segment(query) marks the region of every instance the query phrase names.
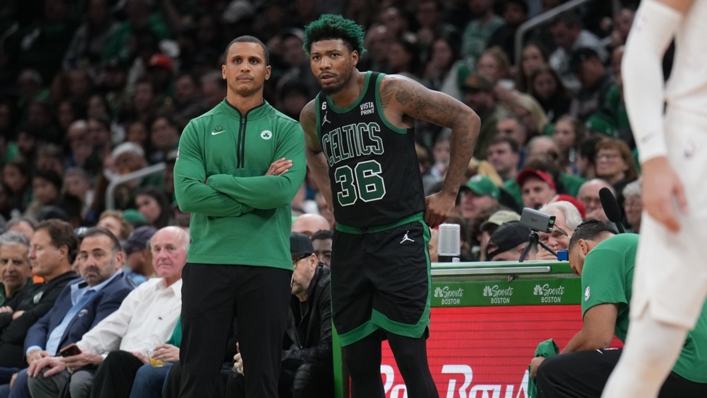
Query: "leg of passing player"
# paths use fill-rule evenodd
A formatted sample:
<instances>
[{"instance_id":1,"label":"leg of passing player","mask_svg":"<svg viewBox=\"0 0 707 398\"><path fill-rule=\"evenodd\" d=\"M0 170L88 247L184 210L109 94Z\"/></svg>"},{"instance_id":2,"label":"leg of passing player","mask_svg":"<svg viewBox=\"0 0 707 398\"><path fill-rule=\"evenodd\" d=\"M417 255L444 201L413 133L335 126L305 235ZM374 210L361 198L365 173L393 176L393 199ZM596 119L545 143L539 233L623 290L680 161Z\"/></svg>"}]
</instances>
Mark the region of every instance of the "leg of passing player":
<instances>
[{"instance_id":1,"label":"leg of passing player","mask_svg":"<svg viewBox=\"0 0 707 398\"><path fill-rule=\"evenodd\" d=\"M601 398L656 397L662 385L677 359L688 332L687 329L661 322L652 318L650 312L646 310L640 318L632 320L628 331L625 348L616 369L610 377Z\"/></svg>"},{"instance_id":2,"label":"leg of passing player","mask_svg":"<svg viewBox=\"0 0 707 398\"><path fill-rule=\"evenodd\" d=\"M348 346L344 347L344 358L351 378L352 386L352 398L384 398L385 396L380 370L381 358L381 337L380 332L375 332L370 335Z\"/></svg>"}]
</instances>

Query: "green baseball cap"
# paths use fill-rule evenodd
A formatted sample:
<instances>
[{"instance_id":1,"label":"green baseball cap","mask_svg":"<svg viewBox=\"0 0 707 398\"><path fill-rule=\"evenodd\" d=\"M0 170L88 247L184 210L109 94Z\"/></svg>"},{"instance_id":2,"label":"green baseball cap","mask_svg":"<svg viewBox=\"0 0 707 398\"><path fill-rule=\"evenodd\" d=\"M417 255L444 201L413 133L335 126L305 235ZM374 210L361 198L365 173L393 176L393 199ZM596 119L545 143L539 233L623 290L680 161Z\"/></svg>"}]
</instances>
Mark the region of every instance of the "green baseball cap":
<instances>
[{"instance_id":1,"label":"green baseball cap","mask_svg":"<svg viewBox=\"0 0 707 398\"><path fill-rule=\"evenodd\" d=\"M467 188L476 194L482 196L486 195L498 201L500 197L500 190L488 177L481 175L477 174L467 181L461 188Z\"/></svg>"},{"instance_id":2,"label":"green baseball cap","mask_svg":"<svg viewBox=\"0 0 707 398\"><path fill-rule=\"evenodd\" d=\"M598 132L610 137L616 137L616 131L614 127L611 119L607 116L601 113L595 113L590 116L587 120L585 124L585 130L594 131Z\"/></svg>"},{"instance_id":3,"label":"green baseball cap","mask_svg":"<svg viewBox=\"0 0 707 398\"><path fill-rule=\"evenodd\" d=\"M147 222L147 220L144 215L141 214L141 213L134 209L127 209L123 211L123 216L126 221L131 222Z\"/></svg>"}]
</instances>

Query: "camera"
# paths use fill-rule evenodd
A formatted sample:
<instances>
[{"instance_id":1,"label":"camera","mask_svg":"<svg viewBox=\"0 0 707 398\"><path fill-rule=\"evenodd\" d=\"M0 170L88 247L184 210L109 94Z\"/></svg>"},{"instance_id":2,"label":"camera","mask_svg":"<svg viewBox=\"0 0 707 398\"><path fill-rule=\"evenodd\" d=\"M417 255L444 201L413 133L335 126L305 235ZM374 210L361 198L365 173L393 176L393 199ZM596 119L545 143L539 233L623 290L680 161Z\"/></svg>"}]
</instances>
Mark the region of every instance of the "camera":
<instances>
[{"instance_id":1,"label":"camera","mask_svg":"<svg viewBox=\"0 0 707 398\"><path fill-rule=\"evenodd\" d=\"M527 207L522 210L520 223L534 231L550 233L553 231L556 217Z\"/></svg>"}]
</instances>

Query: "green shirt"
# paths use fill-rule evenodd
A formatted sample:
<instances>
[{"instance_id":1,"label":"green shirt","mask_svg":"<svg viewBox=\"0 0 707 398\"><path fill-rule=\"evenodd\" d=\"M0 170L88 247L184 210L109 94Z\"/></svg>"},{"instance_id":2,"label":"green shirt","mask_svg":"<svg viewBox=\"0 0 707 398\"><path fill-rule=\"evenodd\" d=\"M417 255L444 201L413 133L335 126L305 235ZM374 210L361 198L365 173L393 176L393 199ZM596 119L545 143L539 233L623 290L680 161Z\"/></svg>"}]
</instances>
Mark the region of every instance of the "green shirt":
<instances>
[{"instance_id":1,"label":"green shirt","mask_svg":"<svg viewBox=\"0 0 707 398\"><path fill-rule=\"evenodd\" d=\"M487 23L483 23L480 19L474 19L466 27L462 36L462 47L461 54L469 66L475 66L482 53L486 48L490 38L500 27L504 25L504 20L498 16L493 16Z\"/></svg>"},{"instance_id":2,"label":"green shirt","mask_svg":"<svg viewBox=\"0 0 707 398\"><path fill-rule=\"evenodd\" d=\"M167 342L166 343L174 346L179 348L181 346L182 336L182 324L181 317L180 315L177 322L174 330L171 336Z\"/></svg>"},{"instance_id":3,"label":"green shirt","mask_svg":"<svg viewBox=\"0 0 707 398\"><path fill-rule=\"evenodd\" d=\"M292 270L289 240L291 221L290 203L303 182L305 175L304 135L298 122L279 112L266 102L242 115L224 100L210 111L190 121L181 137L174 172L175 197L182 212L192 213L190 227L192 242L188 250L188 263L266 266ZM292 160L293 166L285 173L279 176L265 175L271 163L280 158Z\"/></svg>"},{"instance_id":4,"label":"green shirt","mask_svg":"<svg viewBox=\"0 0 707 398\"><path fill-rule=\"evenodd\" d=\"M618 304L618 311L615 329L615 336L624 343L629 325L629 304L631 299L634 267L639 238L637 234L621 234L612 237L598 244L586 257L581 279L583 292L582 307L583 315L589 309L597 305L608 303ZM703 307L702 312L694 329L688 333L684 346L673 370L677 374L691 381L699 383L707 383L707 309Z\"/></svg>"}]
</instances>

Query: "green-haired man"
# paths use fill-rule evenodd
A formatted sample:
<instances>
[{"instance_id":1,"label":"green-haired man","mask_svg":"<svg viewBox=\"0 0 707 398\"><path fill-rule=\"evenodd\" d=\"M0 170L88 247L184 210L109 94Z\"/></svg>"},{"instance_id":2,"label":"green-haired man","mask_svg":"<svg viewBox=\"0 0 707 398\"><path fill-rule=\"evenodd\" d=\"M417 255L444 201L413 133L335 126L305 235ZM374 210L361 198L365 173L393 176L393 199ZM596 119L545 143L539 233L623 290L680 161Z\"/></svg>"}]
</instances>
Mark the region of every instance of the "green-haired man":
<instances>
[{"instance_id":1,"label":"green-haired man","mask_svg":"<svg viewBox=\"0 0 707 398\"><path fill-rule=\"evenodd\" d=\"M380 376L381 340L387 337L407 388L409 398L438 396L427 362L426 343L429 325L429 227L435 227L446 220L453 208L478 136L480 121L475 113L460 102L444 94L429 90L413 80L400 76L358 71L356 66L363 51L363 29L354 22L335 15L324 15L306 27L304 49L310 57L311 68L323 91L301 111L300 120L305 134L307 162L337 221L332 257L332 301L334 325L339 333L352 383L353 398L383 398L384 392ZM452 129L451 157L442 191L425 199L414 146L413 129L415 118Z\"/></svg>"}]
</instances>

